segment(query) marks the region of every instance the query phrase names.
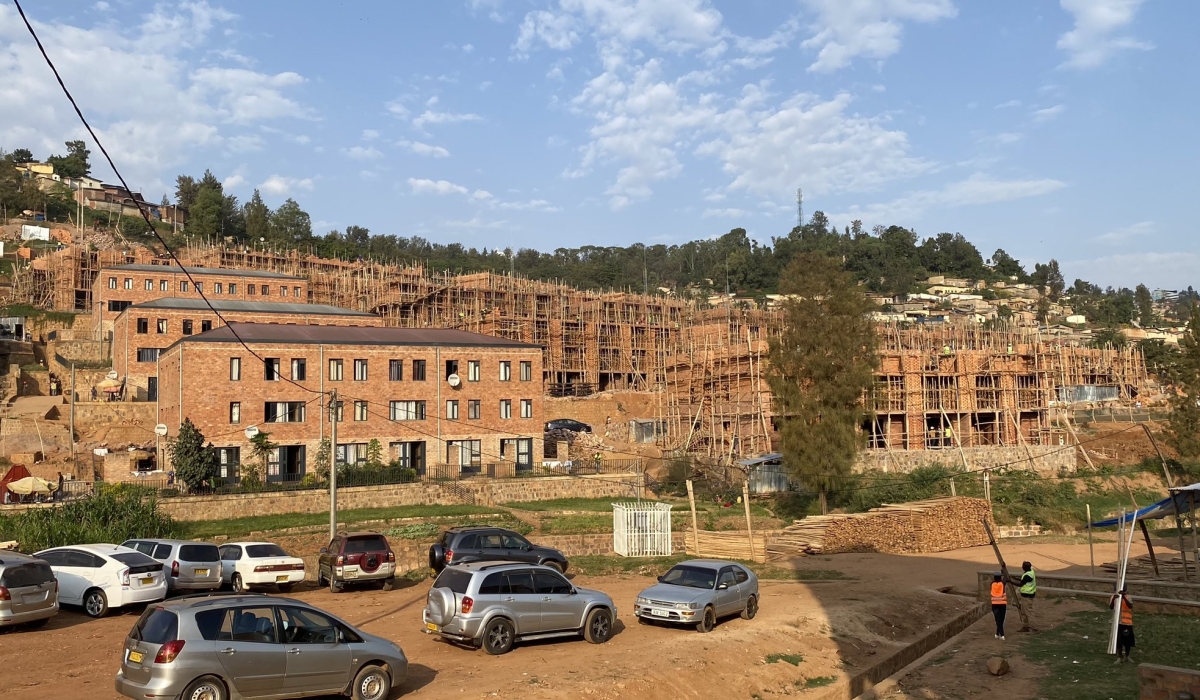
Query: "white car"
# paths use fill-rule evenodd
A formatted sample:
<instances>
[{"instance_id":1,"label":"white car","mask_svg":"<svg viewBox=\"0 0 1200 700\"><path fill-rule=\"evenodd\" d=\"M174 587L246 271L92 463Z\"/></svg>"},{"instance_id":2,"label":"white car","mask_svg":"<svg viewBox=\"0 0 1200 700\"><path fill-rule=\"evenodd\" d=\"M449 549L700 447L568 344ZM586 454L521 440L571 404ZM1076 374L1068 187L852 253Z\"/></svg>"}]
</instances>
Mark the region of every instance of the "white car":
<instances>
[{"instance_id":1,"label":"white car","mask_svg":"<svg viewBox=\"0 0 1200 700\"><path fill-rule=\"evenodd\" d=\"M281 593L288 593L297 584L305 580L305 567L303 559L289 555L277 544L265 542L239 542L225 544L219 547L223 582L230 584L235 591L246 592L253 586L275 585Z\"/></svg>"},{"instance_id":2,"label":"white car","mask_svg":"<svg viewBox=\"0 0 1200 700\"><path fill-rule=\"evenodd\" d=\"M165 599L168 589L162 563L132 549L113 544L88 544L46 549L34 555L50 565L59 584L59 600L61 604L80 605L89 616L96 618L104 616L110 608L120 608L131 604L155 602Z\"/></svg>"}]
</instances>

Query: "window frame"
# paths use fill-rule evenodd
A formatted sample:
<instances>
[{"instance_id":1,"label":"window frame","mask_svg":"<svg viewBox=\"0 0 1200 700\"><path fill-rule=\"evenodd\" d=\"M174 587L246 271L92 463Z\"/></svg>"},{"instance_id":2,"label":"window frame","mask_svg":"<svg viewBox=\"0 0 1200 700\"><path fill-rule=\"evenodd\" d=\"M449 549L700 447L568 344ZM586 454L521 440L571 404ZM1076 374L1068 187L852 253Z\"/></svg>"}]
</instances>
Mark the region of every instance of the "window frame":
<instances>
[{"instance_id":1,"label":"window frame","mask_svg":"<svg viewBox=\"0 0 1200 700\"><path fill-rule=\"evenodd\" d=\"M328 373L327 377L328 381L343 381L344 375L344 364L342 358L330 358L328 361Z\"/></svg>"},{"instance_id":2,"label":"window frame","mask_svg":"<svg viewBox=\"0 0 1200 700\"><path fill-rule=\"evenodd\" d=\"M532 361L520 361L519 363L520 381L525 382L532 381Z\"/></svg>"},{"instance_id":3,"label":"window frame","mask_svg":"<svg viewBox=\"0 0 1200 700\"><path fill-rule=\"evenodd\" d=\"M241 381L242 374L241 367L241 357L239 356L229 357L229 377L230 381Z\"/></svg>"},{"instance_id":4,"label":"window frame","mask_svg":"<svg viewBox=\"0 0 1200 700\"><path fill-rule=\"evenodd\" d=\"M499 362L499 372L498 370L499 381L504 382L508 382L512 380L512 375L511 360L503 360Z\"/></svg>"}]
</instances>

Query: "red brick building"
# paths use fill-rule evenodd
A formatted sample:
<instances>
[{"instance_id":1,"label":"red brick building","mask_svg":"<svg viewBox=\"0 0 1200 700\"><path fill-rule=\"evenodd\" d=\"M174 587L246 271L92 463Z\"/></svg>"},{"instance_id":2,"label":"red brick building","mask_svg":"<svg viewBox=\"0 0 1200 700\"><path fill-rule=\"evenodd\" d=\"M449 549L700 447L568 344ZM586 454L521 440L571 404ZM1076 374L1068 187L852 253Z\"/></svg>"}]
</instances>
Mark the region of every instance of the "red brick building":
<instances>
[{"instance_id":1,"label":"red brick building","mask_svg":"<svg viewBox=\"0 0 1200 700\"><path fill-rule=\"evenodd\" d=\"M152 301L136 303L120 312L113 323L112 344L113 370L126 379L126 396L138 400L157 400L157 360L160 352L184 337L223 327L222 318L229 322L381 327L384 320L378 315L331 306L296 303L209 299L220 316L201 298L167 297Z\"/></svg>"},{"instance_id":2,"label":"red brick building","mask_svg":"<svg viewBox=\"0 0 1200 700\"><path fill-rule=\"evenodd\" d=\"M294 480L316 470L315 458L322 439L329 437L328 393L337 390L339 408L337 452L348 463L366 462L369 441L379 439L385 458L421 470L433 465L449 465L466 473L500 468L530 469L541 461L543 426L542 352L540 346L457 330L236 324L234 328L256 357L236 340L228 327L182 338L159 355L158 416L173 437L186 417L192 420L219 451L225 477L236 477L236 464L252 459L245 428L255 425L280 447L272 454L266 477L272 481Z\"/></svg>"},{"instance_id":3,"label":"red brick building","mask_svg":"<svg viewBox=\"0 0 1200 700\"><path fill-rule=\"evenodd\" d=\"M165 298L180 298L201 299L200 290L211 300L232 300L304 303L308 300L308 281L302 278L266 271L192 267L186 268L195 281L194 285L179 266L136 264L129 264L102 268L93 283L92 301L93 331L97 339L104 339L113 329L113 322L122 311L133 304Z\"/></svg>"}]
</instances>

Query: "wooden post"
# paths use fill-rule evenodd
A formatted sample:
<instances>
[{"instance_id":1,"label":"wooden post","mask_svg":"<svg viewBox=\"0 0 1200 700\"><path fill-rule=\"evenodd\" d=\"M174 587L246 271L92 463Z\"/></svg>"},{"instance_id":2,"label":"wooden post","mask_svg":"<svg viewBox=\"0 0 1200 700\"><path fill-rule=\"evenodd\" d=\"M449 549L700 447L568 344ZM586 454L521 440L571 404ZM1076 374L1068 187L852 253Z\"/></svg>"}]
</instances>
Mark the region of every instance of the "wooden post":
<instances>
[{"instance_id":1,"label":"wooden post","mask_svg":"<svg viewBox=\"0 0 1200 700\"><path fill-rule=\"evenodd\" d=\"M1088 455L1086 450L1082 445L1074 428L1070 417L1066 417L1063 421L1063 423L1066 427L1075 441L1076 445L1090 468L1094 470L1095 466Z\"/></svg>"},{"instance_id":2,"label":"wooden post","mask_svg":"<svg viewBox=\"0 0 1200 700\"><path fill-rule=\"evenodd\" d=\"M693 530L693 543L696 555L698 558L701 554L699 546L698 527L698 523L694 495L693 484L690 479L686 481L686 485L689 501Z\"/></svg>"},{"instance_id":3,"label":"wooden post","mask_svg":"<svg viewBox=\"0 0 1200 700\"><path fill-rule=\"evenodd\" d=\"M955 481L952 476L950 479L950 489L952 498L957 496L956 492Z\"/></svg>"},{"instance_id":4,"label":"wooden post","mask_svg":"<svg viewBox=\"0 0 1200 700\"><path fill-rule=\"evenodd\" d=\"M743 481L743 500L747 525L747 530L750 547L750 561L757 561L755 551L749 496L748 481ZM765 560L765 551L764 553L764 562Z\"/></svg>"},{"instance_id":5,"label":"wooden post","mask_svg":"<svg viewBox=\"0 0 1200 700\"><path fill-rule=\"evenodd\" d=\"M1090 504L1086 504L1087 529L1089 549L1090 569L1090 574L1093 578L1095 574L1094 553L1092 527L1092 520L1090 508Z\"/></svg>"},{"instance_id":6,"label":"wooden post","mask_svg":"<svg viewBox=\"0 0 1200 700\"><path fill-rule=\"evenodd\" d=\"M1009 598L1016 601L1019 615L1021 619L1023 627L1027 628L1030 626L1029 622L1028 613L1025 608L1016 586L1012 582L1005 562L1002 556L995 537L988 521L985 518L982 522L1000 567L1002 578Z\"/></svg>"},{"instance_id":7,"label":"wooden post","mask_svg":"<svg viewBox=\"0 0 1200 700\"><path fill-rule=\"evenodd\" d=\"M1154 572L1156 578L1160 576L1158 564L1144 520L1139 520L1138 524L1145 540L1151 561Z\"/></svg>"},{"instance_id":8,"label":"wooden post","mask_svg":"<svg viewBox=\"0 0 1200 700\"><path fill-rule=\"evenodd\" d=\"M1166 485L1168 489L1173 488L1174 484L1169 472L1165 458L1162 453L1147 424L1143 422L1141 425L1157 454L1160 459Z\"/></svg>"},{"instance_id":9,"label":"wooden post","mask_svg":"<svg viewBox=\"0 0 1200 700\"><path fill-rule=\"evenodd\" d=\"M1183 521L1182 516L1179 512L1182 499L1182 494L1177 494L1173 491L1169 491L1172 497L1172 501L1176 511L1177 534L1179 543L1181 558L1181 562L1183 569L1183 578L1186 583L1189 579L1189 570L1188 559L1183 532ZM1194 514L1193 517L1193 533L1195 529ZM1194 507L1194 496L1192 500Z\"/></svg>"}]
</instances>

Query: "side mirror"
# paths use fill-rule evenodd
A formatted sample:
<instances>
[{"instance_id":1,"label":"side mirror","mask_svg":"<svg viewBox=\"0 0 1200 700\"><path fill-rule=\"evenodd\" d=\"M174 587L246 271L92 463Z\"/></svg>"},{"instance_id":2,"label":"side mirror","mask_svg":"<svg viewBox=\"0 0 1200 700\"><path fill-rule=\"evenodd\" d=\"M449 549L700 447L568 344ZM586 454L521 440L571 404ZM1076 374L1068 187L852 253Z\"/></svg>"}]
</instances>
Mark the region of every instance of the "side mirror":
<instances>
[{"instance_id":1,"label":"side mirror","mask_svg":"<svg viewBox=\"0 0 1200 700\"><path fill-rule=\"evenodd\" d=\"M320 554L327 554L329 550L328 549L327 547L322 547L318 550Z\"/></svg>"},{"instance_id":2,"label":"side mirror","mask_svg":"<svg viewBox=\"0 0 1200 700\"><path fill-rule=\"evenodd\" d=\"M717 585L717 590L725 590L729 587L727 583L721 583Z\"/></svg>"},{"instance_id":3,"label":"side mirror","mask_svg":"<svg viewBox=\"0 0 1200 700\"><path fill-rule=\"evenodd\" d=\"M529 543L525 543L522 547L523 551L530 551L533 549L533 545Z\"/></svg>"},{"instance_id":4,"label":"side mirror","mask_svg":"<svg viewBox=\"0 0 1200 700\"><path fill-rule=\"evenodd\" d=\"M664 579L664 576L660 575L661 576L657 576L656 579L659 583L662 583Z\"/></svg>"}]
</instances>

